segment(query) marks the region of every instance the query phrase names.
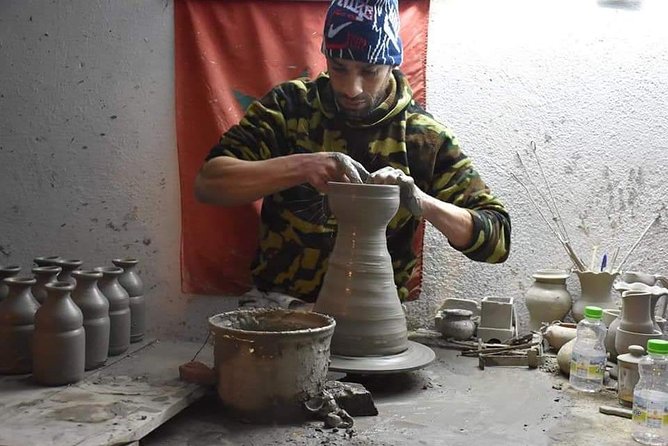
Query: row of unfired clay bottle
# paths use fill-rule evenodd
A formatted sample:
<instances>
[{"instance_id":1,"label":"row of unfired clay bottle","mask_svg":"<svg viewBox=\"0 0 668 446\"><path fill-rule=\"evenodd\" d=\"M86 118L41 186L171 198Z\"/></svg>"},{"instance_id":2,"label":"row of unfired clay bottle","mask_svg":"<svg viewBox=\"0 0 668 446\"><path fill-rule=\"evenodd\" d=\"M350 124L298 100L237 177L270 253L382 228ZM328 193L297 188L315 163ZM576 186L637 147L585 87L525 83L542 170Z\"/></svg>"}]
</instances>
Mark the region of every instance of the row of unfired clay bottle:
<instances>
[{"instance_id":1,"label":"row of unfired clay bottle","mask_svg":"<svg viewBox=\"0 0 668 446\"><path fill-rule=\"evenodd\" d=\"M143 340L145 328L145 306L143 282L136 272L138 260L129 258L112 260L113 265L80 270L83 261L64 259L58 256L34 258L36 267L32 268L33 276L19 276L20 266L0 267L0 374L21 374L32 373L36 382L45 385L63 385L77 382L83 378L84 372L104 365L108 357L124 353L132 342Z\"/></svg>"}]
</instances>

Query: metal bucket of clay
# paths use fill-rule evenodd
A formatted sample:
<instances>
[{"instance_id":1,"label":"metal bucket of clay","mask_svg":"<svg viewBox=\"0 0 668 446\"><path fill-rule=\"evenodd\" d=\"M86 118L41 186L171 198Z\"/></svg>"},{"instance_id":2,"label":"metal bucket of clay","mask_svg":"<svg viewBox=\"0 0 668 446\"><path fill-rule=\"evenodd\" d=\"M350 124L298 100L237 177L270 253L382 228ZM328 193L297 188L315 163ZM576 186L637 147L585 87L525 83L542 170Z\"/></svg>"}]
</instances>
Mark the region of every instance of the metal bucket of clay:
<instances>
[{"instance_id":1,"label":"metal bucket of clay","mask_svg":"<svg viewBox=\"0 0 668 446\"><path fill-rule=\"evenodd\" d=\"M306 413L302 403L320 394L325 382L329 363L330 345L335 326L334 318L318 313L278 309L235 310L209 317L209 326L214 338L214 366L217 378L217 390L222 403L234 416L253 422L267 422L288 421L303 418Z\"/></svg>"}]
</instances>

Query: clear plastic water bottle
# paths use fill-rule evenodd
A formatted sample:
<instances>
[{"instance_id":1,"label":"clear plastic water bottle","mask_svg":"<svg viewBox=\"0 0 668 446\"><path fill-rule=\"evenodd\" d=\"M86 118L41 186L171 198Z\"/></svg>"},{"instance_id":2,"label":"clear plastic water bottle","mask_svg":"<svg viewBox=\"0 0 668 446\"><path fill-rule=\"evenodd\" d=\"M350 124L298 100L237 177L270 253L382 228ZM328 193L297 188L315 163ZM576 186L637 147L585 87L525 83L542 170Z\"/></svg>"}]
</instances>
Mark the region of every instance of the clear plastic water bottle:
<instances>
[{"instance_id":1,"label":"clear plastic water bottle","mask_svg":"<svg viewBox=\"0 0 668 446\"><path fill-rule=\"evenodd\" d=\"M658 339L648 340L647 347L648 354L639 361L638 367L640 378L634 389L633 406L633 425L632 436L637 442L647 445L668 445L668 341Z\"/></svg>"},{"instance_id":2,"label":"clear plastic water bottle","mask_svg":"<svg viewBox=\"0 0 668 446\"><path fill-rule=\"evenodd\" d=\"M584 312L584 318L577 325L577 334L571 357L569 382L572 387L578 390L586 392L596 392L602 389L603 380L607 356L604 342L607 330L601 320L602 314L602 308L593 306L586 306Z\"/></svg>"}]
</instances>

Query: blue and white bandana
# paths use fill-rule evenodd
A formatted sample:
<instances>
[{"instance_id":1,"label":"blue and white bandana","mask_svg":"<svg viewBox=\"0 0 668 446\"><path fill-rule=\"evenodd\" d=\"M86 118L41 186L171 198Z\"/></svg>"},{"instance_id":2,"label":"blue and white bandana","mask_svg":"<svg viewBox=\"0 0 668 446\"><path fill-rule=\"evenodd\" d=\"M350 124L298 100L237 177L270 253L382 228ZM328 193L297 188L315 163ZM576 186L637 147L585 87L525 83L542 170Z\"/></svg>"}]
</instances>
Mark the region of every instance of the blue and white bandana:
<instances>
[{"instance_id":1,"label":"blue and white bandana","mask_svg":"<svg viewBox=\"0 0 668 446\"><path fill-rule=\"evenodd\" d=\"M398 8L398 0L333 0L327 12L325 21L322 51L326 56L375 64L397 66L401 64L403 52L401 39L399 35L400 24Z\"/></svg>"}]
</instances>

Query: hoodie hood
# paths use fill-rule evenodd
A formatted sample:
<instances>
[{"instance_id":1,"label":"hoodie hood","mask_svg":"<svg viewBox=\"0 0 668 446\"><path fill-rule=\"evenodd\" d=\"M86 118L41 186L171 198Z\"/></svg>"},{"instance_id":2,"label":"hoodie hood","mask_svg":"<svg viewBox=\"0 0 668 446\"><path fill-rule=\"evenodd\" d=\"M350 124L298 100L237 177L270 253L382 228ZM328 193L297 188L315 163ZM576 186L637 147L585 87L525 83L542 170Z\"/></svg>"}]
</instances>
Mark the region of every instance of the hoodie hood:
<instances>
[{"instance_id":1,"label":"hoodie hood","mask_svg":"<svg viewBox=\"0 0 668 446\"><path fill-rule=\"evenodd\" d=\"M395 89L394 94L389 94L387 98L373 110L366 117L357 119L350 118L338 110L333 91L331 87L329 75L325 72L320 74L315 80L320 109L325 116L329 119L340 118L350 127L369 127L381 124L393 118L405 109L412 101L412 91L407 80L400 70L396 69L392 71Z\"/></svg>"}]
</instances>

